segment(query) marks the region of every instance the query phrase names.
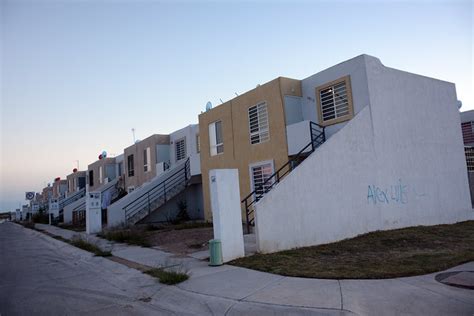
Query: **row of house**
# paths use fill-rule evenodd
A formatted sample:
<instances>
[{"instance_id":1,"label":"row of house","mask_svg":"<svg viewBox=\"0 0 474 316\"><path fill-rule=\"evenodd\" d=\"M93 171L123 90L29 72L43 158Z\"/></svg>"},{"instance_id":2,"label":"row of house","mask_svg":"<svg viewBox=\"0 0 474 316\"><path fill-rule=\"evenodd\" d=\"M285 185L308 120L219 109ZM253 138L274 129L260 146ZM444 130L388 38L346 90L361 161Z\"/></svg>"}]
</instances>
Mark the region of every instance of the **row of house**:
<instances>
[{"instance_id":1,"label":"row of house","mask_svg":"<svg viewBox=\"0 0 474 316\"><path fill-rule=\"evenodd\" d=\"M452 130L448 140L454 145L451 159L442 162L456 167L457 173L450 183L461 189L458 204L451 207L457 211L465 207L466 192L462 186L467 181L466 163L462 144L458 104L454 84L385 67L376 57L361 55L300 80L280 77L261 85L199 115L199 124L190 125L170 134L154 134L128 147L118 157L104 157L92 163L83 171L74 170L65 180L57 179L37 196L44 205L57 203L58 214L63 213L65 223L72 221L85 211L85 191L102 192L102 208L107 210L105 217L109 226L171 220L184 206L191 218L212 221L209 172L213 169L238 169L243 222L253 226L259 209L275 194L273 187L281 191L287 177L299 181L292 171L299 165L306 165L329 150L343 136L351 140L343 150L334 150L330 163L339 163L350 170L345 174L334 169L334 174L318 173L318 191L335 193L328 199L339 197L338 187L344 187L340 180L355 181L359 175L367 189L368 173L378 180L381 170L370 170L365 174L351 174L365 162L349 159L362 151L364 140L374 139L371 151L385 149L392 154L387 161L391 162L398 154L388 149L387 144L404 148L415 142L419 147L410 147L417 159L430 159L419 149L441 140L436 125ZM405 169L399 172L400 164L392 164L393 179L386 177L389 181L407 174ZM312 212L319 202L300 206ZM348 200L346 208L355 207L359 202ZM439 105L444 114L429 111ZM412 133L401 138L400 128ZM377 148L373 148L378 137L383 137ZM357 123L367 117L367 126ZM398 226L380 224L379 228ZM357 130L348 135L353 126L357 126ZM296 191L295 197L306 199ZM350 138L360 133L361 139ZM380 168L382 163L377 159L376 164ZM347 196L357 196L351 191ZM310 173L322 166L317 165ZM330 210L329 203L323 207ZM393 130L386 130L390 125Z\"/></svg>"}]
</instances>

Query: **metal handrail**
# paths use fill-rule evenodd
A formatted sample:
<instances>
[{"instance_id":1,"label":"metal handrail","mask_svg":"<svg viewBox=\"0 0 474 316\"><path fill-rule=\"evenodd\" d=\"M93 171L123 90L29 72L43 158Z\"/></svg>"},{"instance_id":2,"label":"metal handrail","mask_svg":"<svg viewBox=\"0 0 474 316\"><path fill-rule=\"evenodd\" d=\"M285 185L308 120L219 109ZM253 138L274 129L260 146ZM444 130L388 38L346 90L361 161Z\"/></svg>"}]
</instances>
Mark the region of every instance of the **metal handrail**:
<instances>
[{"instance_id":1,"label":"metal handrail","mask_svg":"<svg viewBox=\"0 0 474 316\"><path fill-rule=\"evenodd\" d=\"M250 231L250 225L253 224L254 218L251 219L250 216L254 211L253 207L249 208L257 202L287 175L293 171L300 163L303 160L317 149L322 144L326 141L325 132L325 127L314 122L310 121L309 128L310 130L311 142L304 147L286 163L275 172L249 194L240 202L244 204L246 212L246 221L248 234Z\"/></svg>"},{"instance_id":2,"label":"metal handrail","mask_svg":"<svg viewBox=\"0 0 474 316\"><path fill-rule=\"evenodd\" d=\"M184 164L182 168L180 168L167 177L162 181L158 184L153 187L146 192L142 194L122 208L125 210L125 215L127 219L132 217L147 206L148 206L148 211L151 212L151 204L155 202L158 199L162 197L166 200L166 195L177 186L181 184L185 184L189 181L190 177L190 159L188 158Z\"/></svg>"},{"instance_id":3,"label":"metal handrail","mask_svg":"<svg viewBox=\"0 0 474 316\"><path fill-rule=\"evenodd\" d=\"M76 201L81 198L85 195L85 188L82 188L82 189L74 193L73 195L69 196L61 201L59 204L59 209L63 209L63 208L71 203Z\"/></svg>"}]
</instances>

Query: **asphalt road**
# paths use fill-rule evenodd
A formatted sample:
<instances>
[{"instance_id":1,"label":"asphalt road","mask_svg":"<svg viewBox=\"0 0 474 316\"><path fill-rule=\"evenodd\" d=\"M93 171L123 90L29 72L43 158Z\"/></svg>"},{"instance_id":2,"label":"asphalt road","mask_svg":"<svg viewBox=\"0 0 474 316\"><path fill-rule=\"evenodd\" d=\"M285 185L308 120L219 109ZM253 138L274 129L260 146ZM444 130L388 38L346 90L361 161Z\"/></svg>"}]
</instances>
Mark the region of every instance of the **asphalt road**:
<instances>
[{"instance_id":1,"label":"asphalt road","mask_svg":"<svg viewBox=\"0 0 474 316\"><path fill-rule=\"evenodd\" d=\"M94 257L77 249L36 232L11 223L1 223L0 228L0 315L54 315L77 314L126 314L166 314L172 312L145 303L139 300L144 299L160 289L160 285L139 272L114 263L104 258Z\"/></svg>"},{"instance_id":2,"label":"asphalt road","mask_svg":"<svg viewBox=\"0 0 474 316\"><path fill-rule=\"evenodd\" d=\"M339 310L318 310L299 307L292 307L267 304L230 299L203 294L173 286L162 285L155 279L138 271L101 257L94 257L89 253L57 240L36 231L24 228L15 223L0 223L0 316L23 315L188 315L342 315L347 313Z\"/></svg>"}]
</instances>

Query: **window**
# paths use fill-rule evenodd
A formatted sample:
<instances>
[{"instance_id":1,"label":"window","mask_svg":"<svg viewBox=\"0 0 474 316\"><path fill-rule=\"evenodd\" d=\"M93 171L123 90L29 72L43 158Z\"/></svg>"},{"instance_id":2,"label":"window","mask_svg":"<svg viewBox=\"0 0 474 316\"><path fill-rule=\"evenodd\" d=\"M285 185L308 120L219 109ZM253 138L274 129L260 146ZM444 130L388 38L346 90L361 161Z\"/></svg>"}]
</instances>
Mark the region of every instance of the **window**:
<instances>
[{"instance_id":1,"label":"window","mask_svg":"<svg viewBox=\"0 0 474 316\"><path fill-rule=\"evenodd\" d=\"M255 194L258 201L260 195L264 193L268 187L269 188L272 185L273 181L271 180L265 183L272 175L274 173L273 168L273 164L270 160L270 162L266 162L257 164L250 167L252 186L252 191L255 190Z\"/></svg>"},{"instance_id":2,"label":"window","mask_svg":"<svg viewBox=\"0 0 474 316\"><path fill-rule=\"evenodd\" d=\"M219 121L209 124L209 128L210 148L210 155L213 156L220 154L224 152L224 148L222 130L222 125L221 121Z\"/></svg>"},{"instance_id":3,"label":"window","mask_svg":"<svg viewBox=\"0 0 474 316\"><path fill-rule=\"evenodd\" d=\"M474 122L465 122L461 124L462 129L463 141L465 145L474 143L474 131L473 124Z\"/></svg>"},{"instance_id":4,"label":"window","mask_svg":"<svg viewBox=\"0 0 474 316\"><path fill-rule=\"evenodd\" d=\"M185 138L178 140L175 143L175 149L176 161L179 161L186 158L186 147Z\"/></svg>"},{"instance_id":5,"label":"window","mask_svg":"<svg viewBox=\"0 0 474 316\"><path fill-rule=\"evenodd\" d=\"M120 162L118 165L118 176L122 176L123 170L123 162Z\"/></svg>"},{"instance_id":6,"label":"window","mask_svg":"<svg viewBox=\"0 0 474 316\"><path fill-rule=\"evenodd\" d=\"M466 146L464 147L465 151L466 161L467 165L467 169L469 173L474 172L474 147Z\"/></svg>"},{"instance_id":7,"label":"window","mask_svg":"<svg viewBox=\"0 0 474 316\"><path fill-rule=\"evenodd\" d=\"M324 125L335 124L350 119L353 114L353 108L349 78L348 76L338 80L317 88L317 97L319 102L318 111L320 122Z\"/></svg>"},{"instance_id":8,"label":"window","mask_svg":"<svg viewBox=\"0 0 474 316\"><path fill-rule=\"evenodd\" d=\"M94 185L93 170L90 170L89 173L89 186L91 187L95 186Z\"/></svg>"},{"instance_id":9,"label":"window","mask_svg":"<svg viewBox=\"0 0 474 316\"><path fill-rule=\"evenodd\" d=\"M200 153L200 135L198 134L196 134L196 152L199 153Z\"/></svg>"},{"instance_id":10,"label":"window","mask_svg":"<svg viewBox=\"0 0 474 316\"><path fill-rule=\"evenodd\" d=\"M146 172L150 171L150 165L149 165L151 160L150 153L150 147L148 147L144 150L143 154L144 158L144 172Z\"/></svg>"},{"instance_id":11,"label":"window","mask_svg":"<svg viewBox=\"0 0 474 316\"><path fill-rule=\"evenodd\" d=\"M134 176L134 155L129 155L127 158L128 175L130 177Z\"/></svg>"},{"instance_id":12,"label":"window","mask_svg":"<svg viewBox=\"0 0 474 316\"><path fill-rule=\"evenodd\" d=\"M248 109L249 122L250 138L250 144L256 144L261 143L267 141L269 138L269 126L268 119L267 106L265 102L260 103L260 104L253 106Z\"/></svg>"},{"instance_id":13,"label":"window","mask_svg":"<svg viewBox=\"0 0 474 316\"><path fill-rule=\"evenodd\" d=\"M101 183L103 183L103 168L101 165L99 168L99 183L103 184Z\"/></svg>"}]
</instances>

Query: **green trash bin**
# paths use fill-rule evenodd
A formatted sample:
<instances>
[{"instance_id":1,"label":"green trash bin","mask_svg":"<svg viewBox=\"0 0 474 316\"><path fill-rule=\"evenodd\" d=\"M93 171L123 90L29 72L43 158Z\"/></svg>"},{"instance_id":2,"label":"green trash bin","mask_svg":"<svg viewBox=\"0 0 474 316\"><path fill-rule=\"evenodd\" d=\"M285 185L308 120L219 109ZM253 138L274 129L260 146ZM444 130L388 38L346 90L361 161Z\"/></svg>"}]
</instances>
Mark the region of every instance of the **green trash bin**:
<instances>
[{"instance_id":1,"label":"green trash bin","mask_svg":"<svg viewBox=\"0 0 474 316\"><path fill-rule=\"evenodd\" d=\"M222 248L221 241L218 239L213 239L209 241L210 258L210 262L209 265L212 266L219 266L223 264L222 253Z\"/></svg>"}]
</instances>

